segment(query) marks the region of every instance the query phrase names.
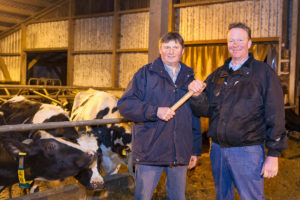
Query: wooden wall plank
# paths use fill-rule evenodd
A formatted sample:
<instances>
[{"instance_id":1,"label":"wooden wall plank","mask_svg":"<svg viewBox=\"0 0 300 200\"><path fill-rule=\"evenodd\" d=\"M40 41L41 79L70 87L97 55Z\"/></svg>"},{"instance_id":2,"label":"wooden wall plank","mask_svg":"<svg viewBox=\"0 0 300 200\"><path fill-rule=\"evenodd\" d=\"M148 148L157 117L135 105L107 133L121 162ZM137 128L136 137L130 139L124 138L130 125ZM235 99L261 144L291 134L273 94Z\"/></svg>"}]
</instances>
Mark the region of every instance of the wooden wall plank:
<instances>
[{"instance_id":1,"label":"wooden wall plank","mask_svg":"<svg viewBox=\"0 0 300 200\"><path fill-rule=\"evenodd\" d=\"M253 0L253 7L254 5L253 9L254 13L253 24L252 29L253 37L261 37L260 31L261 27L261 9L260 0Z\"/></svg>"},{"instance_id":2,"label":"wooden wall plank","mask_svg":"<svg viewBox=\"0 0 300 200\"><path fill-rule=\"evenodd\" d=\"M261 30L260 28L261 32L261 36L269 36L269 0L261 0Z\"/></svg>"},{"instance_id":3,"label":"wooden wall plank","mask_svg":"<svg viewBox=\"0 0 300 200\"><path fill-rule=\"evenodd\" d=\"M253 11L254 13L253 8L253 1L251 1L253 0L247 1L246 7L247 6L246 10L247 8L246 13L246 21L247 25L251 28L252 31L253 27L253 13L254 15Z\"/></svg>"},{"instance_id":4,"label":"wooden wall plank","mask_svg":"<svg viewBox=\"0 0 300 200\"><path fill-rule=\"evenodd\" d=\"M206 27L205 26L206 22L205 19L206 21L205 15L206 17L206 10L204 6L198 6L199 11L200 13L199 12L200 33L199 39L201 40L205 40Z\"/></svg>"},{"instance_id":5,"label":"wooden wall plank","mask_svg":"<svg viewBox=\"0 0 300 200\"><path fill-rule=\"evenodd\" d=\"M213 19L213 15L212 11L211 6L205 6L206 8L206 30L205 35L206 33L206 38L204 39L208 40L211 40L212 38L212 31Z\"/></svg>"}]
</instances>

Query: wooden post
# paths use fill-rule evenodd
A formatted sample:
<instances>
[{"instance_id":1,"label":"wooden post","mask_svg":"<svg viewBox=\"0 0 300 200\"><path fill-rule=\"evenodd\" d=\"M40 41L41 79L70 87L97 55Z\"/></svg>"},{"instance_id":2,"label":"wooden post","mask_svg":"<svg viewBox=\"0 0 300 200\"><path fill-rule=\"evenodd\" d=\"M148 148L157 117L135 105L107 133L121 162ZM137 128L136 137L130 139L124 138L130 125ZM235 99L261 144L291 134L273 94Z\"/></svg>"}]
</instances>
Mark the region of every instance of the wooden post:
<instances>
[{"instance_id":1,"label":"wooden post","mask_svg":"<svg viewBox=\"0 0 300 200\"><path fill-rule=\"evenodd\" d=\"M113 32L113 40L112 59L112 71L111 76L112 76L111 80L112 84L111 87L116 88L114 87L119 87L118 81L119 61L118 63L119 57L117 51L119 47L120 20L120 16L119 12L120 8L120 1L118 0L114 0L114 13Z\"/></svg>"},{"instance_id":2,"label":"wooden post","mask_svg":"<svg viewBox=\"0 0 300 200\"><path fill-rule=\"evenodd\" d=\"M4 59L1 57L0 58L0 69L1 69L3 74L6 81L12 81L12 80L9 73L7 66L5 63Z\"/></svg>"},{"instance_id":3,"label":"wooden post","mask_svg":"<svg viewBox=\"0 0 300 200\"><path fill-rule=\"evenodd\" d=\"M299 10L298 12L299 6L299 0L293 0L292 3L292 14L291 31L291 35L290 48L291 52L290 63L289 84L289 102L293 105L295 105L296 101L295 102L295 97L296 89L295 91L296 77L296 65L297 45L297 40L298 24L298 20Z\"/></svg>"},{"instance_id":4,"label":"wooden post","mask_svg":"<svg viewBox=\"0 0 300 200\"><path fill-rule=\"evenodd\" d=\"M156 58L159 56L159 49L158 44L159 40L162 36L168 32L169 12L169 0L151 0L150 3L149 25L149 37L148 58L148 62L152 62Z\"/></svg>"},{"instance_id":5,"label":"wooden post","mask_svg":"<svg viewBox=\"0 0 300 200\"><path fill-rule=\"evenodd\" d=\"M72 86L73 85L74 73L74 57L72 53L73 53L74 49L74 21L72 17L73 17L74 12L74 8L75 4L74 0L69 0L69 4L68 23L68 41L67 60L67 77L66 83L68 86Z\"/></svg>"},{"instance_id":6,"label":"wooden post","mask_svg":"<svg viewBox=\"0 0 300 200\"><path fill-rule=\"evenodd\" d=\"M175 27L174 29L174 13L173 0L169 0L169 15L168 30L169 32L174 31Z\"/></svg>"},{"instance_id":7,"label":"wooden post","mask_svg":"<svg viewBox=\"0 0 300 200\"><path fill-rule=\"evenodd\" d=\"M26 26L27 25L23 24L21 26L21 58L20 75L20 83L23 85L27 84L26 83L27 71L27 57L25 52L26 46Z\"/></svg>"}]
</instances>

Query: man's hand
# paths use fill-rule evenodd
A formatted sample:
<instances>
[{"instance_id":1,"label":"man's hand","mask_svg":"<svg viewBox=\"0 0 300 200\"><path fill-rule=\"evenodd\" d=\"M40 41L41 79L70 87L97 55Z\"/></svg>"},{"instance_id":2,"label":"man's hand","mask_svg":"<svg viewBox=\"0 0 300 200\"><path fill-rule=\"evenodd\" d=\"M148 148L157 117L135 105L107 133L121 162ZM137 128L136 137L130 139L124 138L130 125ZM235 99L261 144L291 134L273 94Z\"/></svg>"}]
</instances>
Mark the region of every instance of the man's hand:
<instances>
[{"instance_id":1,"label":"man's hand","mask_svg":"<svg viewBox=\"0 0 300 200\"><path fill-rule=\"evenodd\" d=\"M175 112L171 109L168 107L159 107L157 111L157 117L162 120L164 121L168 121L168 120L172 119L175 114Z\"/></svg>"},{"instance_id":2,"label":"man's hand","mask_svg":"<svg viewBox=\"0 0 300 200\"><path fill-rule=\"evenodd\" d=\"M205 89L206 85L207 84L200 80L193 80L188 86L188 90L192 91L194 92L193 96L197 96L201 94L201 92Z\"/></svg>"},{"instance_id":3,"label":"man's hand","mask_svg":"<svg viewBox=\"0 0 300 200\"><path fill-rule=\"evenodd\" d=\"M272 178L277 175L278 171L278 157L274 157L268 156L267 157L263 165L262 172L261 170L261 175L263 175L263 177L268 178Z\"/></svg>"},{"instance_id":4,"label":"man's hand","mask_svg":"<svg viewBox=\"0 0 300 200\"><path fill-rule=\"evenodd\" d=\"M195 167L197 163L198 159L198 156L193 156L195 155L191 156L188 167L188 169L191 169Z\"/></svg>"}]
</instances>

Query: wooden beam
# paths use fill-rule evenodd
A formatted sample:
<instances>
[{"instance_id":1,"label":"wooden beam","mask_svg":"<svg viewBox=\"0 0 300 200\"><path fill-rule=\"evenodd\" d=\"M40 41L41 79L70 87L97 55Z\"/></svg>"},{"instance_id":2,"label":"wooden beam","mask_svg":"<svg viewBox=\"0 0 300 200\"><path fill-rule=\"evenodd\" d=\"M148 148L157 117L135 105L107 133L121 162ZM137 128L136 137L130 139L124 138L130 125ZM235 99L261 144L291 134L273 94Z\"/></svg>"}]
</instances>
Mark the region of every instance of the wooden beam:
<instances>
[{"instance_id":1,"label":"wooden beam","mask_svg":"<svg viewBox=\"0 0 300 200\"><path fill-rule=\"evenodd\" d=\"M9 27L0 25L0 31L5 31L9 29Z\"/></svg>"},{"instance_id":2,"label":"wooden beam","mask_svg":"<svg viewBox=\"0 0 300 200\"><path fill-rule=\"evenodd\" d=\"M46 51L57 52L66 52L68 49L64 47L60 48L35 48L29 49L31 48L25 48L24 51L29 52L42 52Z\"/></svg>"},{"instance_id":3,"label":"wooden beam","mask_svg":"<svg viewBox=\"0 0 300 200\"><path fill-rule=\"evenodd\" d=\"M20 75L20 83L22 84L26 84L27 71L26 67L27 63L27 57L25 52L24 49L26 49L26 27L23 23L21 26L21 58Z\"/></svg>"},{"instance_id":4,"label":"wooden beam","mask_svg":"<svg viewBox=\"0 0 300 200\"><path fill-rule=\"evenodd\" d=\"M245 1L243 0L201 0L203 1L192 2L184 3L174 4L174 8L187 7L195 6L204 5L214 4L223 3L234 2L241 1Z\"/></svg>"},{"instance_id":5,"label":"wooden beam","mask_svg":"<svg viewBox=\"0 0 300 200\"><path fill-rule=\"evenodd\" d=\"M9 72L7 68L7 65L6 65L4 60L1 56L0 59L0 67L2 71L3 75L5 79L5 81L12 81L11 77L10 76Z\"/></svg>"},{"instance_id":6,"label":"wooden beam","mask_svg":"<svg viewBox=\"0 0 300 200\"><path fill-rule=\"evenodd\" d=\"M79 51L73 51L72 53L73 55L82 54L99 54L108 53L112 53L112 50L81 50Z\"/></svg>"},{"instance_id":7,"label":"wooden beam","mask_svg":"<svg viewBox=\"0 0 300 200\"><path fill-rule=\"evenodd\" d=\"M142 48L138 49L118 49L117 52L118 53L135 52L148 52L148 49L146 48Z\"/></svg>"},{"instance_id":8,"label":"wooden beam","mask_svg":"<svg viewBox=\"0 0 300 200\"><path fill-rule=\"evenodd\" d=\"M112 75L111 83L112 81L111 85L114 89L114 87L119 87L118 80L118 75L119 61L118 63L119 58L117 52L118 47L119 49L119 43L120 37L119 39L120 29L120 16L118 13L120 9L120 0L114 0L114 13L113 32L113 39L112 58L112 70L111 77Z\"/></svg>"},{"instance_id":9,"label":"wooden beam","mask_svg":"<svg viewBox=\"0 0 300 200\"><path fill-rule=\"evenodd\" d=\"M149 12L149 8L141 8L137 9L132 9L126 10L118 11L119 14L129 14L134 13L145 12Z\"/></svg>"},{"instance_id":10,"label":"wooden beam","mask_svg":"<svg viewBox=\"0 0 300 200\"><path fill-rule=\"evenodd\" d=\"M22 20L17 18L11 17L10 18L7 14L7 16L1 16L0 19L1 22L11 23L12 24L16 24L22 22Z\"/></svg>"},{"instance_id":11,"label":"wooden beam","mask_svg":"<svg viewBox=\"0 0 300 200\"><path fill-rule=\"evenodd\" d=\"M281 47L284 48L289 48L289 12L290 14L289 7L289 0L282 0L281 11L279 18L282 20L278 22L281 23L281 29L279 33L280 36L281 34Z\"/></svg>"},{"instance_id":12,"label":"wooden beam","mask_svg":"<svg viewBox=\"0 0 300 200\"><path fill-rule=\"evenodd\" d=\"M71 86L73 85L74 75L74 57L72 53L74 49L74 24L75 22L72 17L74 13L75 8L75 0L69 0L69 5L68 10L69 8L68 17L68 42L67 61L67 74L66 81L67 85Z\"/></svg>"},{"instance_id":13,"label":"wooden beam","mask_svg":"<svg viewBox=\"0 0 300 200\"><path fill-rule=\"evenodd\" d=\"M81 15L77 15L72 17L73 19L77 19L90 18L98 17L107 16L113 16L114 14L114 12L106 12L104 13L91 14Z\"/></svg>"},{"instance_id":14,"label":"wooden beam","mask_svg":"<svg viewBox=\"0 0 300 200\"><path fill-rule=\"evenodd\" d=\"M298 26L298 20L299 10L298 12L299 6L299 0L293 0L292 3L292 13L291 32L290 51L291 51L290 64L289 83L289 100L290 104L294 105L296 101L295 100L295 95L296 91L295 89L296 83L296 67L297 43L297 33L299 29Z\"/></svg>"},{"instance_id":15,"label":"wooden beam","mask_svg":"<svg viewBox=\"0 0 300 200\"><path fill-rule=\"evenodd\" d=\"M174 13L173 0L169 0L169 15L168 20L169 18L168 26L168 30L169 32L174 31L175 27L174 29L175 22L174 24Z\"/></svg>"},{"instance_id":16,"label":"wooden beam","mask_svg":"<svg viewBox=\"0 0 300 200\"><path fill-rule=\"evenodd\" d=\"M6 12L14 14L22 15L26 16L30 16L34 14L34 12L33 11L29 11L24 9L16 8L9 6L1 4L0 5L0 11Z\"/></svg>"},{"instance_id":17,"label":"wooden beam","mask_svg":"<svg viewBox=\"0 0 300 200\"><path fill-rule=\"evenodd\" d=\"M30 16L31 17L26 18L26 20L22 21L22 23L14 25L14 26L7 31L3 32L0 33L0 38L4 37L17 30L23 25L26 25L32 21L36 20L37 18L41 18L43 16L56 9L67 1L68 0L61 0L57 2L56 2L55 6L54 6L50 8L45 8L41 11L35 14ZM20 13L16 13L14 14L18 14Z\"/></svg>"},{"instance_id":18,"label":"wooden beam","mask_svg":"<svg viewBox=\"0 0 300 200\"><path fill-rule=\"evenodd\" d=\"M0 56L20 56L20 53L0 53Z\"/></svg>"},{"instance_id":19,"label":"wooden beam","mask_svg":"<svg viewBox=\"0 0 300 200\"><path fill-rule=\"evenodd\" d=\"M29 70L39 61L40 57L40 55L37 55L39 56L35 56L37 57L30 61L30 63L28 65L27 71L28 70Z\"/></svg>"},{"instance_id":20,"label":"wooden beam","mask_svg":"<svg viewBox=\"0 0 300 200\"><path fill-rule=\"evenodd\" d=\"M29 5L39 7L47 7L51 5L52 4L47 1L41 0L13 0L13 1Z\"/></svg>"},{"instance_id":21,"label":"wooden beam","mask_svg":"<svg viewBox=\"0 0 300 200\"><path fill-rule=\"evenodd\" d=\"M151 0L150 3L149 25L149 43L148 48L149 46L148 57L148 62L152 62L156 58L159 56L159 50L158 43L161 37L168 32L169 12L169 1L167 0Z\"/></svg>"}]
</instances>

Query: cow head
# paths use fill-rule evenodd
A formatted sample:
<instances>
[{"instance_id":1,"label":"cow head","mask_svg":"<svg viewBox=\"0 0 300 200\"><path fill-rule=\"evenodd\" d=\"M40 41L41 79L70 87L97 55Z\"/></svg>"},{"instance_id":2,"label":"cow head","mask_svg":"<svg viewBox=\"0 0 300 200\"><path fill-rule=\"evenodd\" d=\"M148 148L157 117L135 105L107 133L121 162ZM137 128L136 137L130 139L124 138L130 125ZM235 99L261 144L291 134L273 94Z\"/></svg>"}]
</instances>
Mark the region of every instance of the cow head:
<instances>
[{"instance_id":1,"label":"cow head","mask_svg":"<svg viewBox=\"0 0 300 200\"><path fill-rule=\"evenodd\" d=\"M94 151L92 152L96 152L97 158L93 163L89 169L82 170L79 174L75 176L76 179L89 190L99 190L103 189L104 185L104 181L99 170L99 167L102 160L102 152L100 148L99 147L100 141L98 137L90 133L84 133L78 138L77 143L84 149L88 149Z\"/></svg>"},{"instance_id":2,"label":"cow head","mask_svg":"<svg viewBox=\"0 0 300 200\"><path fill-rule=\"evenodd\" d=\"M103 170L107 175L111 175L117 173L120 167L120 162L128 166L130 172L132 171L131 154L132 147L131 145L132 135L129 128L124 124L120 125L114 124L112 125L100 126L92 128L92 132L96 133L101 140L102 160L101 166Z\"/></svg>"},{"instance_id":3,"label":"cow head","mask_svg":"<svg viewBox=\"0 0 300 200\"><path fill-rule=\"evenodd\" d=\"M86 151L79 146L79 145L62 139L56 138L49 134L44 131L40 131L35 134L33 139L31 143L26 144L16 140L12 138L4 138L4 141L2 141L3 146L12 157L17 158L19 152L24 152L28 154L25 156L24 167L25 169L29 169L30 173L29 177L32 179L41 180L55 180L64 178L70 176L75 176L83 170L89 169L93 163L96 159L96 154L92 151Z\"/></svg>"}]
</instances>

